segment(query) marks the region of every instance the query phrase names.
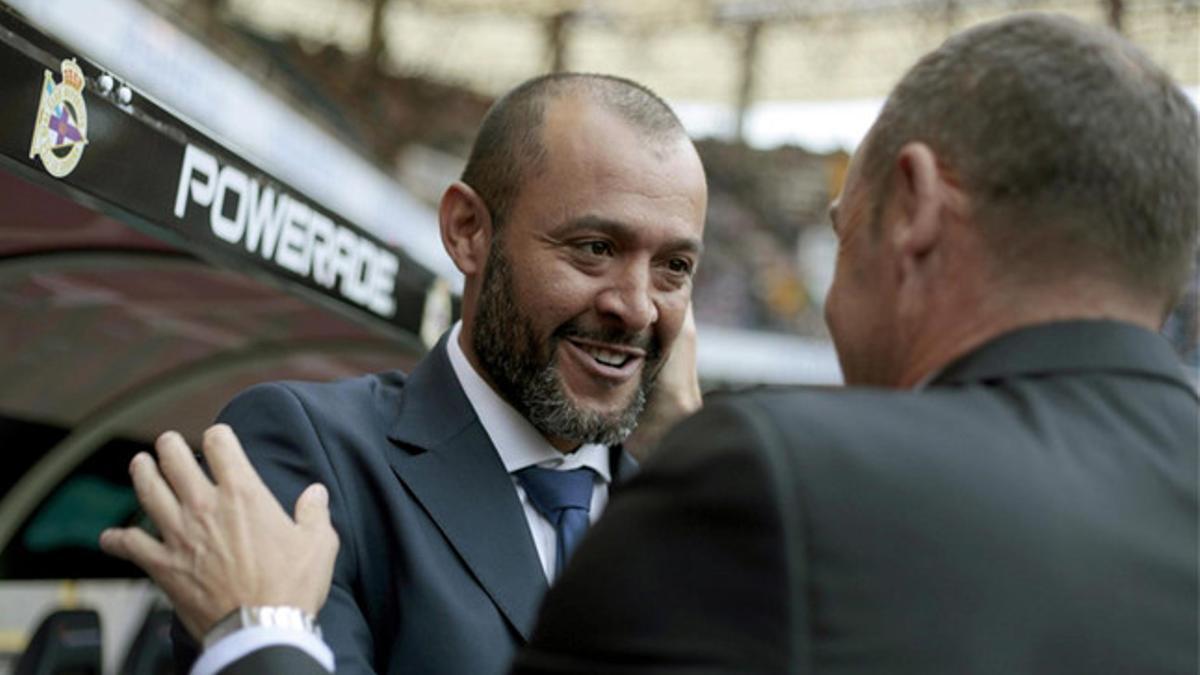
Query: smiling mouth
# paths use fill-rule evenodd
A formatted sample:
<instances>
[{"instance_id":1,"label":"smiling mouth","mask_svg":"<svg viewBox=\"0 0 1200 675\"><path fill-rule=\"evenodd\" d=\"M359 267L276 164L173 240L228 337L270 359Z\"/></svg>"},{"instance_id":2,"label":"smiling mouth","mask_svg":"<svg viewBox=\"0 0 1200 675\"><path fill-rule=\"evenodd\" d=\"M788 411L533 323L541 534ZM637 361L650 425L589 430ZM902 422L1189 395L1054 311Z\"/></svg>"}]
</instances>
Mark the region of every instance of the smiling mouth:
<instances>
[{"instance_id":1,"label":"smiling mouth","mask_svg":"<svg viewBox=\"0 0 1200 675\"><path fill-rule=\"evenodd\" d=\"M587 355L597 364L605 368L622 369L645 356L644 350L632 347L628 347L609 344L603 344L571 338L567 340L581 352Z\"/></svg>"},{"instance_id":2,"label":"smiling mouth","mask_svg":"<svg viewBox=\"0 0 1200 675\"><path fill-rule=\"evenodd\" d=\"M630 355L604 349L586 346L581 346L584 352L588 354L599 363L612 367L621 367L627 363L632 357Z\"/></svg>"}]
</instances>

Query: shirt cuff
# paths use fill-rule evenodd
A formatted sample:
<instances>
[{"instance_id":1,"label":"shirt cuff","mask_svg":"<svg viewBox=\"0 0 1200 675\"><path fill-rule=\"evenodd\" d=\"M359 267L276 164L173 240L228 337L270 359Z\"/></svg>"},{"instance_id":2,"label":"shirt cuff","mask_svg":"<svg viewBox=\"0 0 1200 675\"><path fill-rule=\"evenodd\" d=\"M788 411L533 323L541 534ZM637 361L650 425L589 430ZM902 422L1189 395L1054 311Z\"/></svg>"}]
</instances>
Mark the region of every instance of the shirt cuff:
<instances>
[{"instance_id":1,"label":"shirt cuff","mask_svg":"<svg viewBox=\"0 0 1200 675\"><path fill-rule=\"evenodd\" d=\"M204 650L191 669L190 675L214 675L234 662L264 648L276 646L291 646L301 650L315 660L330 673L334 672L334 657L332 651L321 639L310 633L273 626L256 626L237 630L222 638L208 648Z\"/></svg>"}]
</instances>

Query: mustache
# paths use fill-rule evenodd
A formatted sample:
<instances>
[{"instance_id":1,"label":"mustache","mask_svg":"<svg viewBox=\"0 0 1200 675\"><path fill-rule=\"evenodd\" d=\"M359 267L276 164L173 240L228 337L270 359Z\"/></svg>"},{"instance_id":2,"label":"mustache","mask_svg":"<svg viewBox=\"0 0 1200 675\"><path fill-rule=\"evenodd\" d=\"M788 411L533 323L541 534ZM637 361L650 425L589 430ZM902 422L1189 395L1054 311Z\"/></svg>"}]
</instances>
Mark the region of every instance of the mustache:
<instances>
[{"instance_id":1,"label":"mustache","mask_svg":"<svg viewBox=\"0 0 1200 675\"><path fill-rule=\"evenodd\" d=\"M593 328L588 326L580 319L576 318L565 323L556 330L552 336L556 339L577 338L617 345L632 347L643 350L646 354L646 360L652 362L658 360L662 353L661 340L651 331L645 331L640 333L625 331L618 328Z\"/></svg>"}]
</instances>

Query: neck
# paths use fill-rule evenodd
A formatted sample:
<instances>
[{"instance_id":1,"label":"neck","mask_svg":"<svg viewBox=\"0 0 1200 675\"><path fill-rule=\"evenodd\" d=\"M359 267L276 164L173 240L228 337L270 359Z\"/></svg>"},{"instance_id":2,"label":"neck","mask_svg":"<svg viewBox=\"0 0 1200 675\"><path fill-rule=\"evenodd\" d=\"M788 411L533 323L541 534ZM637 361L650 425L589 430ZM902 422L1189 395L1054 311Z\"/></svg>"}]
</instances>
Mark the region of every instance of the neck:
<instances>
[{"instance_id":1,"label":"neck","mask_svg":"<svg viewBox=\"0 0 1200 675\"><path fill-rule=\"evenodd\" d=\"M1003 334L1022 328L1047 323L1076 320L1110 320L1126 322L1155 331L1160 327L1159 303L1110 285L1085 279L1072 283L1058 283L1048 288L1025 289L1007 292L993 288L987 293L960 303L957 308L940 308L935 312L937 320L924 322L921 331L910 341L913 346L895 385L902 388L912 388L959 358Z\"/></svg>"},{"instance_id":2,"label":"neck","mask_svg":"<svg viewBox=\"0 0 1200 675\"><path fill-rule=\"evenodd\" d=\"M542 434L552 446L564 455L573 453L581 447L580 443L572 440L548 435Z\"/></svg>"}]
</instances>

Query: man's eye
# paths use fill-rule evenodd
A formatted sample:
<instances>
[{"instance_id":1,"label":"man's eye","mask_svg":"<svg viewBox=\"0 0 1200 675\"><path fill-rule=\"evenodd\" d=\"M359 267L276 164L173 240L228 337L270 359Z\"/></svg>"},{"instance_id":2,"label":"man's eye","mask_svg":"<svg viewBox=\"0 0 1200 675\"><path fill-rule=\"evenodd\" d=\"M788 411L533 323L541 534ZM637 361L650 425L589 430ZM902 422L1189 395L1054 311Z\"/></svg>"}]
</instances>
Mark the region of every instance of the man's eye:
<instances>
[{"instance_id":1,"label":"man's eye","mask_svg":"<svg viewBox=\"0 0 1200 675\"><path fill-rule=\"evenodd\" d=\"M596 256L608 256L612 255L613 251L611 244L603 241L592 241L585 244L584 245L585 250L589 253Z\"/></svg>"},{"instance_id":2,"label":"man's eye","mask_svg":"<svg viewBox=\"0 0 1200 675\"><path fill-rule=\"evenodd\" d=\"M674 258L668 261L668 269L672 272L678 274L690 274L692 270L692 265L689 260L682 258Z\"/></svg>"}]
</instances>

